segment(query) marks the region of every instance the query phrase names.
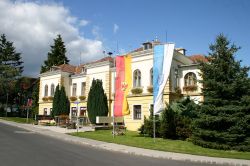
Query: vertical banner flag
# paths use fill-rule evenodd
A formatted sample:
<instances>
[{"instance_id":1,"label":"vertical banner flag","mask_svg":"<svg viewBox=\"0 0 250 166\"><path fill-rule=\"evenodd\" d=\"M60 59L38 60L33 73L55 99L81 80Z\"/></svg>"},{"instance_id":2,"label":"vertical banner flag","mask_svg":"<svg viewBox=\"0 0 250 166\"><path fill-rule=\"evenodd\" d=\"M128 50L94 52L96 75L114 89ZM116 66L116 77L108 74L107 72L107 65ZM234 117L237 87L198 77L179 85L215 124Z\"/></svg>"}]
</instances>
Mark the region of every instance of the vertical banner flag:
<instances>
[{"instance_id":1,"label":"vertical banner flag","mask_svg":"<svg viewBox=\"0 0 250 166\"><path fill-rule=\"evenodd\" d=\"M127 100L126 96L127 96L129 91L131 88L131 82L132 77L131 72L131 55L127 55L125 56L117 56L116 59L116 72L115 89L115 93L114 112L114 116L119 116L128 115L129 113L129 109Z\"/></svg>"},{"instance_id":2,"label":"vertical banner flag","mask_svg":"<svg viewBox=\"0 0 250 166\"><path fill-rule=\"evenodd\" d=\"M154 99L154 115L160 113L164 107L163 98L164 88L167 82L169 75L172 61L174 50L174 44L172 43L167 43L169 44L160 45L156 45L154 48L154 53L153 72L153 85L154 93L153 91Z\"/></svg>"}]
</instances>

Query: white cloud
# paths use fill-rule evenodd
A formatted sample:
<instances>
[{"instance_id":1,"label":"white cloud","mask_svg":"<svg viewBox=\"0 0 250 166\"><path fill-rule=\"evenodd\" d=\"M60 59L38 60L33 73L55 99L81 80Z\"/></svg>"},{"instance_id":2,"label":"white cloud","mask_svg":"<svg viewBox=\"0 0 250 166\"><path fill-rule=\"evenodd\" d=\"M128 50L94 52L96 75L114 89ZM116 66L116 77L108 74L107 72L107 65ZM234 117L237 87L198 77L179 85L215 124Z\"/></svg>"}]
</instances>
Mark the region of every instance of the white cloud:
<instances>
[{"instance_id":1,"label":"white cloud","mask_svg":"<svg viewBox=\"0 0 250 166\"><path fill-rule=\"evenodd\" d=\"M79 26L85 26L89 24L89 21L85 20L84 21L83 19L79 21Z\"/></svg>"},{"instance_id":2,"label":"white cloud","mask_svg":"<svg viewBox=\"0 0 250 166\"><path fill-rule=\"evenodd\" d=\"M114 24L113 29L113 33L116 34L119 29L119 26L116 24Z\"/></svg>"},{"instance_id":3,"label":"white cloud","mask_svg":"<svg viewBox=\"0 0 250 166\"><path fill-rule=\"evenodd\" d=\"M98 40L100 40L102 37L100 33L101 29L99 26L94 26L92 30L92 35Z\"/></svg>"},{"instance_id":4,"label":"white cloud","mask_svg":"<svg viewBox=\"0 0 250 166\"><path fill-rule=\"evenodd\" d=\"M8 40L13 41L17 51L22 53L22 58L24 62L24 74L28 75L37 76L40 70L40 66L47 57L47 54L50 49L50 47L53 43L53 39L56 38L57 34L61 34L67 49L67 54L71 64L78 64L79 60L80 52L82 52L82 62L86 62L92 60L97 59L102 57L103 44L101 40L95 39L88 39L81 36L77 24L81 26L86 26L89 22L85 20L80 20L70 14L70 11L63 6L58 4L44 4L26 1L20 1L14 2L10 0L0 0L0 34L6 34Z\"/></svg>"}]
</instances>

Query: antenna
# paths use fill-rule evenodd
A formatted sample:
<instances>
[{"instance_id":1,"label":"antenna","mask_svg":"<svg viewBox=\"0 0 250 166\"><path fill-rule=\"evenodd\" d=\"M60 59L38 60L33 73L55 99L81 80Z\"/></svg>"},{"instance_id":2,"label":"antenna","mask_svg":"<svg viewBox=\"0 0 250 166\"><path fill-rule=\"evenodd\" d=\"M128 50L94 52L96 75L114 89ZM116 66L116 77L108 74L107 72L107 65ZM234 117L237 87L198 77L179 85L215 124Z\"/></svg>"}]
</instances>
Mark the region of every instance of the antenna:
<instances>
[{"instance_id":1,"label":"antenna","mask_svg":"<svg viewBox=\"0 0 250 166\"><path fill-rule=\"evenodd\" d=\"M165 39L166 41L165 42L167 43L167 36L168 34L166 29L165 35Z\"/></svg>"},{"instance_id":2,"label":"antenna","mask_svg":"<svg viewBox=\"0 0 250 166\"><path fill-rule=\"evenodd\" d=\"M118 56L119 54L119 49L118 40L117 42L117 49L116 47L117 51L116 50L117 54Z\"/></svg>"},{"instance_id":3,"label":"antenna","mask_svg":"<svg viewBox=\"0 0 250 166\"><path fill-rule=\"evenodd\" d=\"M80 58L79 67L81 64L81 60L82 52L80 52Z\"/></svg>"}]
</instances>

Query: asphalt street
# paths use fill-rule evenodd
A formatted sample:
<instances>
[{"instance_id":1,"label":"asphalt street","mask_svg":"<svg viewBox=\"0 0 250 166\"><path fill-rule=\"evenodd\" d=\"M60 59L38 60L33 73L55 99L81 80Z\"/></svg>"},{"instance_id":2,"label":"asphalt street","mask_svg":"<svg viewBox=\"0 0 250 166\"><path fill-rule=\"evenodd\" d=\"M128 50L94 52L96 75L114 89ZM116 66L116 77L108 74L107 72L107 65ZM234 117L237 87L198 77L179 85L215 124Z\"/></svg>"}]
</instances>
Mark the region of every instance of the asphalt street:
<instances>
[{"instance_id":1,"label":"asphalt street","mask_svg":"<svg viewBox=\"0 0 250 166\"><path fill-rule=\"evenodd\" d=\"M89 166L154 166L158 165L171 166L193 166L206 165L206 164L186 162L146 157L138 156L116 152L107 151L83 145L79 145L44 136L36 133L15 127L4 124L0 122L0 166Z\"/></svg>"}]
</instances>

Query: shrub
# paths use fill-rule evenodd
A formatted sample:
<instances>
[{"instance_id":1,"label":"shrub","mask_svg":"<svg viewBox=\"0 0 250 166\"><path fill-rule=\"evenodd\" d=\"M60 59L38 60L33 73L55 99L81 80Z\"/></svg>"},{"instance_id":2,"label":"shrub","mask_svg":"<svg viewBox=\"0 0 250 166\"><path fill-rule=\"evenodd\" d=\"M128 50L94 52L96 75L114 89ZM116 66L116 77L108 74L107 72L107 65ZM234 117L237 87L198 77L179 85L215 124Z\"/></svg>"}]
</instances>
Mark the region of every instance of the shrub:
<instances>
[{"instance_id":1,"label":"shrub","mask_svg":"<svg viewBox=\"0 0 250 166\"><path fill-rule=\"evenodd\" d=\"M188 85L190 86L185 86L183 87L183 91L196 91L198 87L196 86L198 85Z\"/></svg>"},{"instance_id":2,"label":"shrub","mask_svg":"<svg viewBox=\"0 0 250 166\"><path fill-rule=\"evenodd\" d=\"M45 102L48 101L48 97L44 97L41 99Z\"/></svg>"},{"instance_id":3,"label":"shrub","mask_svg":"<svg viewBox=\"0 0 250 166\"><path fill-rule=\"evenodd\" d=\"M141 94L143 91L143 89L138 87L131 89L132 94Z\"/></svg>"},{"instance_id":4,"label":"shrub","mask_svg":"<svg viewBox=\"0 0 250 166\"><path fill-rule=\"evenodd\" d=\"M153 93L153 86L148 86L147 89L149 93Z\"/></svg>"},{"instance_id":5,"label":"shrub","mask_svg":"<svg viewBox=\"0 0 250 166\"><path fill-rule=\"evenodd\" d=\"M77 97L75 96L71 96L70 99L70 101L76 101L77 99Z\"/></svg>"},{"instance_id":6,"label":"shrub","mask_svg":"<svg viewBox=\"0 0 250 166\"><path fill-rule=\"evenodd\" d=\"M171 107L169 106L167 106L167 107L162 113L160 129L160 133L163 138L176 139L176 126L175 113Z\"/></svg>"},{"instance_id":7,"label":"shrub","mask_svg":"<svg viewBox=\"0 0 250 166\"><path fill-rule=\"evenodd\" d=\"M86 99L86 96L79 96L79 99L82 101Z\"/></svg>"},{"instance_id":8,"label":"shrub","mask_svg":"<svg viewBox=\"0 0 250 166\"><path fill-rule=\"evenodd\" d=\"M49 101L53 101L54 97L53 96L49 96L48 99Z\"/></svg>"},{"instance_id":9,"label":"shrub","mask_svg":"<svg viewBox=\"0 0 250 166\"><path fill-rule=\"evenodd\" d=\"M146 136L154 137L153 126L153 113L154 112L150 111L151 112L149 118L146 118L144 115L144 123L139 129L140 134ZM159 133L160 123L159 117L160 116L156 115L155 120L155 133L156 137L160 137L160 131Z\"/></svg>"}]
</instances>

